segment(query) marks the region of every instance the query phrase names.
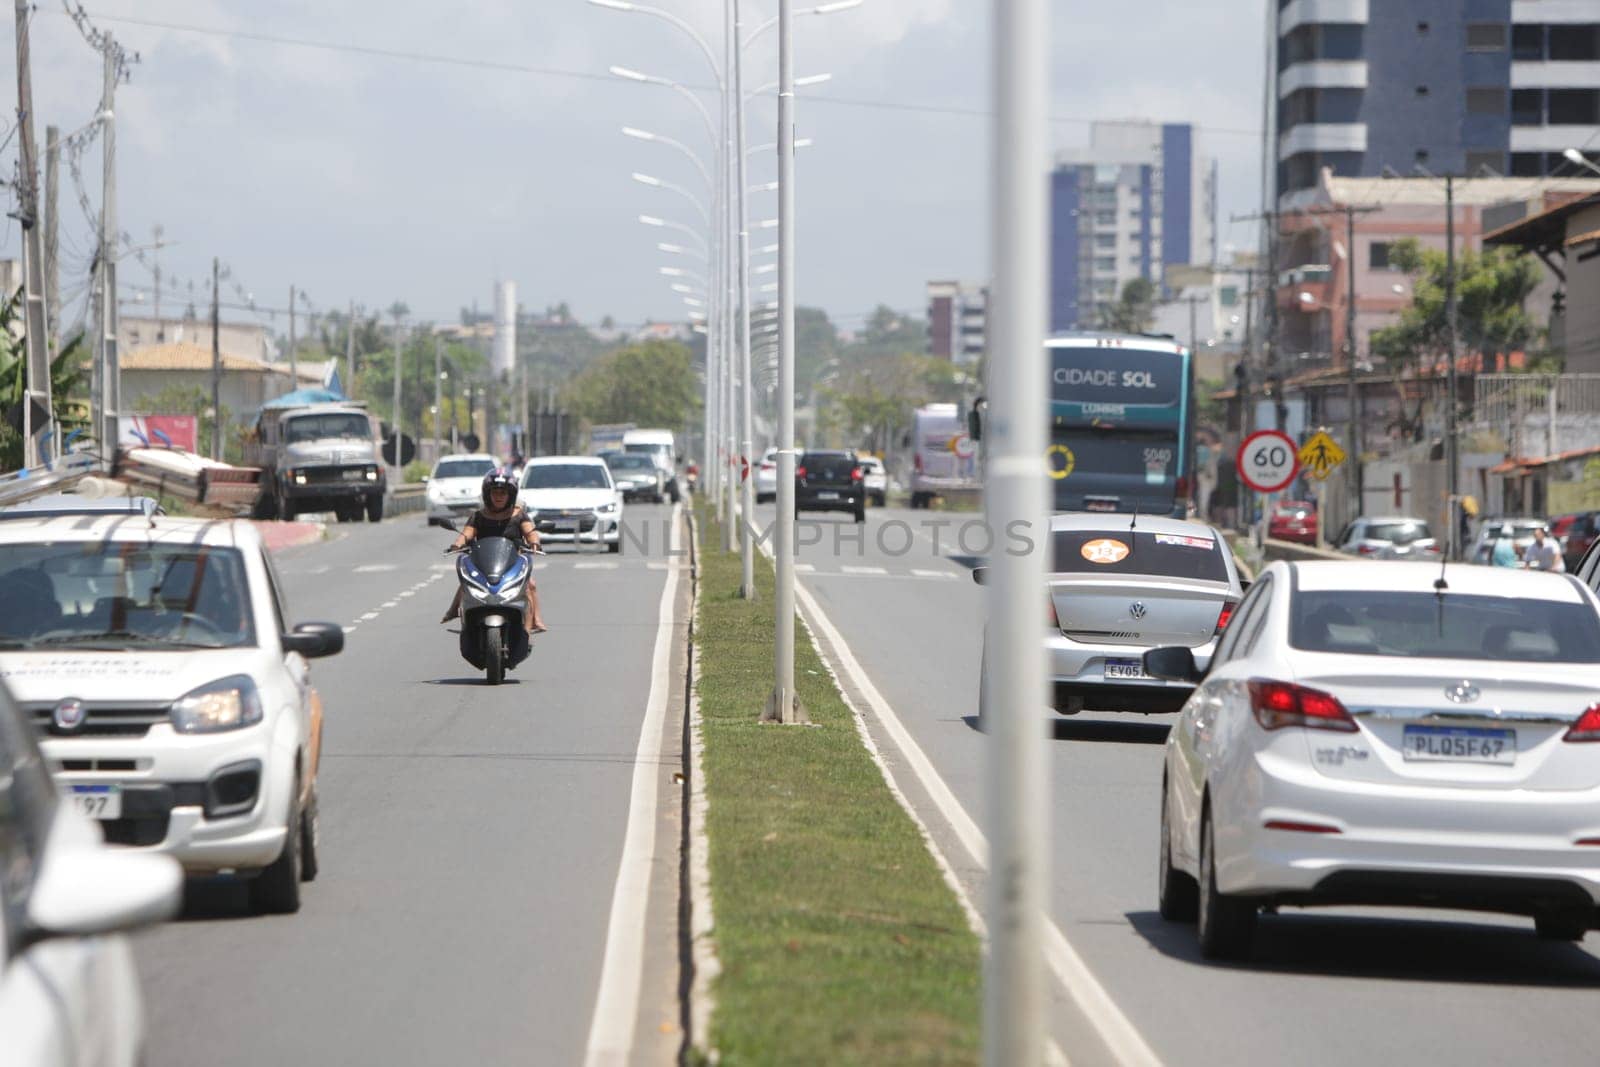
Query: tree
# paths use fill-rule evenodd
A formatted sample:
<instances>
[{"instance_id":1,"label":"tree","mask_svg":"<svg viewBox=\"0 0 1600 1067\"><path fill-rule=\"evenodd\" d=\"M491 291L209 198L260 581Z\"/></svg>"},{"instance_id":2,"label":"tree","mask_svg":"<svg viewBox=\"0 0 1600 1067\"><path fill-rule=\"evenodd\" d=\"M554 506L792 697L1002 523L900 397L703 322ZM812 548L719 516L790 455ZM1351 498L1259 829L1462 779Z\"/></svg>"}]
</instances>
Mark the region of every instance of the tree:
<instances>
[{"instance_id":1,"label":"tree","mask_svg":"<svg viewBox=\"0 0 1600 1067\"><path fill-rule=\"evenodd\" d=\"M674 429L684 426L698 413L700 405L699 386L691 364L690 348L678 342L653 340L623 347L597 360L569 383L564 395L570 410L592 424L631 423L641 426Z\"/></svg>"},{"instance_id":2,"label":"tree","mask_svg":"<svg viewBox=\"0 0 1600 1067\"><path fill-rule=\"evenodd\" d=\"M1531 257L1500 248L1491 248L1481 252L1465 251L1456 256L1458 341L1461 349L1491 357L1520 350L1536 339L1538 331L1523 304L1540 280L1540 270ZM1396 325L1373 332L1370 342L1373 354L1386 358L1395 367L1437 365L1446 359L1448 340L1445 291L1447 257L1443 250L1425 249L1411 237L1391 245L1389 263L1413 277L1413 299Z\"/></svg>"},{"instance_id":3,"label":"tree","mask_svg":"<svg viewBox=\"0 0 1600 1067\"><path fill-rule=\"evenodd\" d=\"M20 289L0 306L0 415L0 471L21 469L25 452L24 448L22 408L26 387L26 339L12 331L22 294ZM63 433L88 426L87 408L76 394L86 381L88 367L83 351L84 334L80 333L67 343L51 363L51 393L53 418L62 425Z\"/></svg>"},{"instance_id":4,"label":"tree","mask_svg":"<svg viewBox=\"0 0 1600 1067\"><path fill-rule=\"evenodd\" d=\"M1102 329L1130 333L1141 333L1150 330L1154 322L1155 285L1149 280L1142 277L1132 279L1125 283L1116 303L1101 308L1100 325Z\"/></svg>"},{"instance_id":5,"label":"tree","mask_svg":"<svg viewBox=\"0 0 1600 1067\"><path fill-rule=\"evenodd\" d=\"M873 358L846 366L832 386L818 399L828 404L818 419L825 426L840 433L843 444L884 454L910 424L913 409L934 402L959 402L962 398L962 385L957 368L946 360L915 353L903 353L893 356Z\"/></svg>"}]
</instances>

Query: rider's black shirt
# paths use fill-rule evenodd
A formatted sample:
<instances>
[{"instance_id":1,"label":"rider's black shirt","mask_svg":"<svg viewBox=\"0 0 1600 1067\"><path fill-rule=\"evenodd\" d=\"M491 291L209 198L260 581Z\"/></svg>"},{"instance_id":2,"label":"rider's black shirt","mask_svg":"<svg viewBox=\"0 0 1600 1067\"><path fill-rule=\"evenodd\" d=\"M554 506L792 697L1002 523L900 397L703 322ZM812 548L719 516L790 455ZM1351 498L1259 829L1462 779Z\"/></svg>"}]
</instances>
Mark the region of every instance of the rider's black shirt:
<instances>
[{"instance_id":1,"label":"rider's black shirt","mask_svg":"<svg viewBox=\"0 0 1600 1067\"><path fill-rule=\"evenodd\" d=\"M481 509L474 512L470 523L477 538L494 537L507 537L515 541L522 541L520 529L522 523L528 519L521 507L513 508L508 517L497 519L488 515Z\"/></svg>"}]
</instances>

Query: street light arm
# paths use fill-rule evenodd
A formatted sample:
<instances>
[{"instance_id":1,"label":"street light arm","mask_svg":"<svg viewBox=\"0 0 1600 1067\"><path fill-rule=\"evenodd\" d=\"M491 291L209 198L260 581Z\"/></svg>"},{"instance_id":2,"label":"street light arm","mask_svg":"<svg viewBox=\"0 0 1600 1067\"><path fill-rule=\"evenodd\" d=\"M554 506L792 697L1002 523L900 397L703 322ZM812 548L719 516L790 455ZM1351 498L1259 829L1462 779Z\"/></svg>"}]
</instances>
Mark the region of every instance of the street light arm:
<instances>
[{"instance_id":1,"label":"street light arm","mask_svg":"<svg viewBox=\"0 0 1600 1067\"><path fill-rule=\"evenodd\" d=\"M710 249L709 244L703 235L689 226L670 220L648 215L637 216L640 222L648 226L671 229L689 236L699 243L704 254L709 257Z\"/></svg>"},{"instance_id":2,"label":"street light arm","mask_svg":"<svg viewBox=\"0 0 1600 1067\"><path fill-rule=\"evenodd\" d=\"M659 18L672 24L685 34L699 47L708 63L715 79L719 92L723 90L724 80L721 65L712 49L701 35L684 19L672 12L654 7L632 3L627 0L586 0L592 5L624 12L634 12Z\"/></svg>"},{"instance_id":3,"label":"street light arm","mask_svg":"<svg viewBox=\"0 0 1600 1067\"><path fill-rule=\"evenodd\" d=\"M794 17L813 15L817 16L831 14L861 6L866 0L835 0L835 2L825 3L818 6L793 12ZM778 17L774 16L761 24L744 39L743 46L747 48L762 34L772 29L778 23ZM591 3L599 0L590 0Z\"/></svg>"},{"instance_id":4,"label":"street light arm","mask_svg":"<svg viewBox=\"0 0 1600 1067\"><path fill-rule=\"evenodd\" d=\"M710 214L702 202L686 189L679 185L656 178L650 175L634 172L632 176L633 180L642 184L672 192L682 197L689 202L700 216L709 230L711 224Z\"/></svg>"},{"instance_id":5,"label":"street light arm","mask_svg":"<svg viewBox=\"0 0 1600 1067\"><path fill-rule=\"evenodd\" d=\"M708 189L715 189L709 170L699 156L685 144L672 138L633 127L622 127L623 135L644 141L659 143L675 149L684 155L693 163L705 182Z\"/></svg>"}]
</instances>

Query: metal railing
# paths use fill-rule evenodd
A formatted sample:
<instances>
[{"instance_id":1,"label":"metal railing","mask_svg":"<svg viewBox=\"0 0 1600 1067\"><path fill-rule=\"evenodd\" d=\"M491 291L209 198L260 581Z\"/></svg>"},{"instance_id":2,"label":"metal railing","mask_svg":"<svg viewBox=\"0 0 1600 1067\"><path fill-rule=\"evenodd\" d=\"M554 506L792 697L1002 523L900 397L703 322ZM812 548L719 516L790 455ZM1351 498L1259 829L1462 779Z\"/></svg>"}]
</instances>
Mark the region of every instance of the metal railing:
<instances>
[{"instance_id":1,"label":"metal railing","mask_svg":"<svg viewBox=\"0 0 1600 1067\"><path fill-rule=\"evenodd\" d=\"M0 507L7 507L41 496L68 490L84 478L99 471L100 461L91 453L75 453L59 459L47 467L21 470L0 475Z\"/></svg>"}]
</instances>

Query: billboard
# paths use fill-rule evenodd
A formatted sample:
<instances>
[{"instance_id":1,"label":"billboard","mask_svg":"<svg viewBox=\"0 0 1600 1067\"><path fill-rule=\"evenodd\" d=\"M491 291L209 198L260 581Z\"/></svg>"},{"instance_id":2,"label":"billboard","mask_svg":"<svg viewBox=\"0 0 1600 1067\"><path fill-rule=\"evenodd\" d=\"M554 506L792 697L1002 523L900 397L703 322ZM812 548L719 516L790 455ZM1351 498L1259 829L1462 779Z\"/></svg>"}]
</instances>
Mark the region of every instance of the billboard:
<instances>
[{"instance_id":1,"label":"billboard","mask_svg":"<svg viewBox=\"0 0 1600 1067\"><path fill-rule=\"evenodd\" d=\"M189 452L198 452L198 418L193 415L140 415L118 417L118 448L147 447L166 447Z\"/></svg>"}]
</instances>

